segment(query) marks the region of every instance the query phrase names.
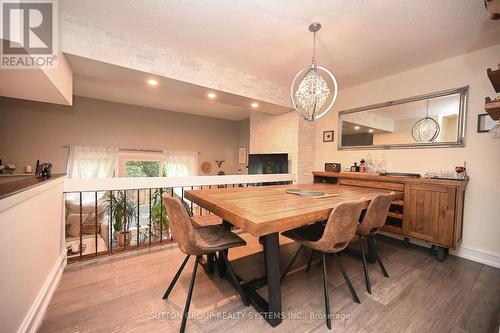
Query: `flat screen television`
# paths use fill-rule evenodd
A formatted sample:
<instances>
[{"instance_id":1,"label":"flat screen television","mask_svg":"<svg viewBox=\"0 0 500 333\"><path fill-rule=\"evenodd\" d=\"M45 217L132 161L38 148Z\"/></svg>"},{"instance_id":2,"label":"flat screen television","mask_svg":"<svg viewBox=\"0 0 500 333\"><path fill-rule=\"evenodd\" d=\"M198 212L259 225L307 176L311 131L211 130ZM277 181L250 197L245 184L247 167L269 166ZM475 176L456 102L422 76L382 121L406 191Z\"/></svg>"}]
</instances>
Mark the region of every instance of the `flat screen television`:
<instances>
[{"instance_id":1,"label":"flat screen television","mask_svg":"<svg viewBox=\"0 0 500 333\"><path fill-rule=\"evenodd\" d=\"M249 174L271 174L288 173L288 153L274 153L272 154L249 154Z\"/></svg>"}]
</instances>

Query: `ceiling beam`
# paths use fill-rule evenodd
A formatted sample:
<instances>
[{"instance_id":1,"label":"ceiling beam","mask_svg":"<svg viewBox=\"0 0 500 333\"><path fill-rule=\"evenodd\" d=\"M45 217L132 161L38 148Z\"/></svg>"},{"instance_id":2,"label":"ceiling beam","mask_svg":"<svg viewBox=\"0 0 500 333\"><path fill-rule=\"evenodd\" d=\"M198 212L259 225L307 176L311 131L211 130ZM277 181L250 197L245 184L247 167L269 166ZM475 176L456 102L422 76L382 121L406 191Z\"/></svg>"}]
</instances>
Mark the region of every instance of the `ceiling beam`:
<instances>
[{"instance_id":1,"label":"ceiling beam","mask_svg":"<svg viewBox=\"0 0 500 333\"><path fill-rule=\"evenodd\" d=\"M291 106L287 88L278 85L272 82L256 78L248 74L237 71L222 64L217 64L154 44L134 39L119 31L70 15L63 13L63 25L62 46L63 52L153 74L186 82L205 87L288 107Z\"/></svg>"}]
</instances>

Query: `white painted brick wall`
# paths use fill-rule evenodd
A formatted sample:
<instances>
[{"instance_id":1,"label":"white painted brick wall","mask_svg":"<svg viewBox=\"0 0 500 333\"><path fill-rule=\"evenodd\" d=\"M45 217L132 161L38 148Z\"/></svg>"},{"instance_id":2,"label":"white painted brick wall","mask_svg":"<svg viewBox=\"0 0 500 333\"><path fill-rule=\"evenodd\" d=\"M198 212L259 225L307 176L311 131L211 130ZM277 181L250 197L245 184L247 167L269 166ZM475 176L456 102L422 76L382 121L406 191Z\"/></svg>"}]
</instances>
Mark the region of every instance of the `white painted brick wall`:
<instances>
[{"instance_id":1,"label":"white painted brick wall","mask_svg":"<svg viewBox=\"0 0 500 333\"><path fill-rule=\"evenodd\" d=\"M290 106L288 88L280 86L270 81L263 80L227 67L223 66L158 45L130 38L119 31L73 16L63 13L62 18L62 48L63 52L158 75L202 86L272 103L288 107Z\"/></svg>"},{"instance_id":2,"label":"white painted brick wall","mask_svg":"<svg viewBox=\"0 0 500 333\"><path fill-rule=\"evenodd\" d=\"M291 112L279 115L273 115L256 112L252 112L250 119L250 153L275 153L284 152L288 153L290 162L289 171L297 176L297 183L308 183L312 182L312 172L314 167L315 141L315 134L316 124L301 119L295 112Z\"/></svg>"}]
</instances>

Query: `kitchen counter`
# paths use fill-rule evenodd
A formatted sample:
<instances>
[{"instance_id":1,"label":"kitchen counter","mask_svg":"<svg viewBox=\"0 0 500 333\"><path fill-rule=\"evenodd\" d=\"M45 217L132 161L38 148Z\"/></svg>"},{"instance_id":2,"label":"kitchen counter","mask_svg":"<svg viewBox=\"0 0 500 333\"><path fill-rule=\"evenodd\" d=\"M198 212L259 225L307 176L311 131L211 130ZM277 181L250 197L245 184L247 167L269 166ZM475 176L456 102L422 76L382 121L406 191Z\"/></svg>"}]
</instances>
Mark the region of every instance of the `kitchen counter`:
<instances>
[{"instance_id":1,"label":"kitchen counter","mask_svg":"<svg viewBox=\"0 0 500 333\"><path fill-rule=\"evenodd\" d=\"M51 181L65 176L65 174L55 174L48 178L40 178L33 175L0 175L0 200L33 188L44 184Z\"/></svg>"}]
</instances>

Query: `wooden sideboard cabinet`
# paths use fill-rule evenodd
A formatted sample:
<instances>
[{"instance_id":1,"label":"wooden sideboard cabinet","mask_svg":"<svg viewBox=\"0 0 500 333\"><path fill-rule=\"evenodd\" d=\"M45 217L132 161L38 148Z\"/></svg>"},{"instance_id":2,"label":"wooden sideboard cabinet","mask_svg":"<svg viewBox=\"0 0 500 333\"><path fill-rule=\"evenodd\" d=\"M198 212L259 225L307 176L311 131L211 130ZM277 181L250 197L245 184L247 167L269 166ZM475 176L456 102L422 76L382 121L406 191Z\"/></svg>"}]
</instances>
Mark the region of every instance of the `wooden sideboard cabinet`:
<instances>
[{"instance_id":1,"label":"wooden sideboard cabinet","mask_svg":"<svg viewBox=\"0 0 500 333\"><path fill-rule=\"evenodd\" d=\"M438 260L443 261L447 254L449 249L456 249L462 241L462 234L464 198L467 181L463 180L446 180L408 177L388 176L355 172L313 172L315 183L326 183L388 189L400 193L400 197L392 203L385 226L383 230L390 233L401 235L408 243L410 238L422 240L431 244Z\"/></svg>"}]
</instances>

